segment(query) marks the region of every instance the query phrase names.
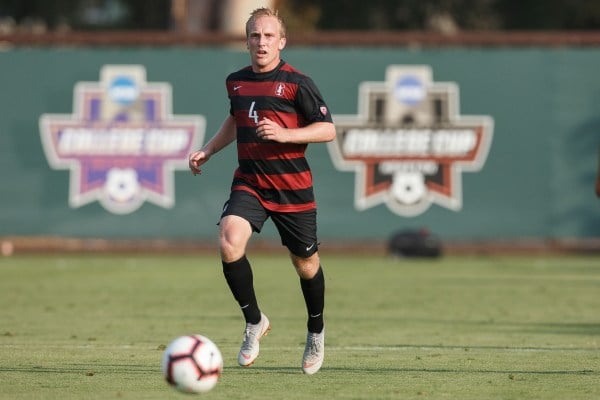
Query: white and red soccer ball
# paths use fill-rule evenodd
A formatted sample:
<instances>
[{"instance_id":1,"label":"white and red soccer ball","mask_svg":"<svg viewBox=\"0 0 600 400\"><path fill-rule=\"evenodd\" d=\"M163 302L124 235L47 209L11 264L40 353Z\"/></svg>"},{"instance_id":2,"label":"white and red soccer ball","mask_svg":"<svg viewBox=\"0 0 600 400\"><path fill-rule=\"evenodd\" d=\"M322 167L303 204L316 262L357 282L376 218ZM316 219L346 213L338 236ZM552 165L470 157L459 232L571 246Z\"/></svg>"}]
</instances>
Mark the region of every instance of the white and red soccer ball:
<instances>
[{"instance_id":1,"label":"white and red soccer ball","mask_svg":"<svg viewBox=\"0 0 600 400\"><path fill-rule=\"evenodd\" d=\"M211 390L217 383L223 368L223 360L219 349L211 340L201 335L189 335L179 337L172 341L164 352L161 365L163 374L168 383L180 391L191 393L203 393Z\"/></svg>"}]
</instances>

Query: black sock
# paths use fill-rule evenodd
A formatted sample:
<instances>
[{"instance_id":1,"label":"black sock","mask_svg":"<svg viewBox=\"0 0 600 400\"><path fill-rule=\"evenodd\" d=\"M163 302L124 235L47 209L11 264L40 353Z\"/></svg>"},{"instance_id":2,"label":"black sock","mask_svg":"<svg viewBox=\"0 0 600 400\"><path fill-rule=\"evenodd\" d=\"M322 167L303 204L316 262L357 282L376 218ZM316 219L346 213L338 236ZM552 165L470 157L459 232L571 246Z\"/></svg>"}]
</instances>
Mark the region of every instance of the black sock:
<instances>
[{"instance_id":1,"label":"black sock","mask_svg":"<svg viewBox=\"0 0 600 400\"><path fill-rule=\"evenodd\" d=\"M245 255L236 261L230 263L222 262L224 276L234 297L240 306L242 310L245 319L247 323L257 324L261 318L261 313L257 303L253 285L253 276L250 264Z\"/></svg>"},{"instance_id":2,"label":"black sock","mask_svg":"<svg viewBox=\"0 0 600 400\"><path fill-rule=\"evenodd\" d=\"M309 332L315 333L319 333L323 330L324 324L323 317L324 305L325 283L324 275L321 266L316 275L310 280L300 279L301 286L307 308L308 316L307 328Z\"/></svg>"}]
</instances>

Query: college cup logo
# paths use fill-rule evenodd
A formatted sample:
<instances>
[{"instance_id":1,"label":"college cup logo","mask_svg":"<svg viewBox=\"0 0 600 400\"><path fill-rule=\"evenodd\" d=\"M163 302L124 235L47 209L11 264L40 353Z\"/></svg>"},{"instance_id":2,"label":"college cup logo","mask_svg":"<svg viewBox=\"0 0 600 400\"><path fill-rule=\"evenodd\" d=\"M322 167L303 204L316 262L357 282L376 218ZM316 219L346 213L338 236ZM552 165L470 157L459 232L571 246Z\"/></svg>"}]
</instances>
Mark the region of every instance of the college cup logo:
<instances>
[{"instance_id":1,"label":"college cup logo","mask_svg":"<svg viewBox=\"0 0 600 400\"><path fill-rule=\"evenodd\" d=\"M139 65L106 65L101 69L99 82L79 82L74 87L74 114L43 114L40 118L40 130L42 142L49 164L53 169L70 169L70 183L69 204L73 207L78 207L97 200L110 213L123 214L134 212L146 201L169 209L175 202L173 176L174 170L188 169L188 155L203 139L205 128L205 118L200 115L172 115L171 86L167 83L146 83L146 69Z\"/></svg>"},{"instance_id":2,"label":"college cup logo","mask_svg":"<svg viewBox=\"0 0 600 400\"><path fill-rule=\"evenodd\" d=\"M358 115L333 115L337 133L336 139L327 145L336 169L355 172L355 207L360 210L384 203L394 212L403 216L415 216L423 213L434 203L452 210L460 210L462 206L462 172L480 170L485 162L492 139L493 121L490 116L464 116L459 113L459 91L456 84L449 82L433 82L431 68L427 66L412 66L392 65L387 68L385 82L362 82L359 88Z\"/></svg>"}]
</instances>

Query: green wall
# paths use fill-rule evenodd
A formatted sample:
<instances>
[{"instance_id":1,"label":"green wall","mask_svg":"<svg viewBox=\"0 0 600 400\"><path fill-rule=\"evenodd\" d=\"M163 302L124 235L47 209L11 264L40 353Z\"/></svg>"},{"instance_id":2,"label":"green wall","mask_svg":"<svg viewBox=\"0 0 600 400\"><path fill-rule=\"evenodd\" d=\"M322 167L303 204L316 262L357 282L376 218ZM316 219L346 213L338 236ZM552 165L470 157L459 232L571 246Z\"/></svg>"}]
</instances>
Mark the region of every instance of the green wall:
<instances>
[{"instance_id":1,"label":"green wall","mask_svg":"<svg viewBox=\"0 0 600 400\"><path fill-rule=\"evenodd\" d=\"M600 236L600 201L593 195L600 136L600 48L501 48L489 49L455 48L413 50L404 48L291 48L284 51L284 59L316 80L333 114L353 114L357 112L358 88L362 81L385 81L385 67L394 64L430 64L435 82L455 82L460 89L460 112L465 115L490 115L494 120L494 135L486 163L480 171L462 173L462 210L452 211L434 204L418 217L400 217L382 204L359 212L354 207L354 173L336 170L325 144L309 145L308 157L315 176L315 187L319 209L319 227L321 239L379 239L399 229L425 227L447 239L584 238ZM227 196L236 157L231 147L212 158L201 176L194 177L187 171L175 172L175 207L167 209L146 203L134 213L114 216L96 202L77 208L69 208L69 171L50 169L40 141L39 118L44 113L72 114L74 85L80 81L98 81L101 67L107 64L140 64L146 66L147 82L169 82L172 86L173 114L200 114L206 118L205 141L216 131L229 109L223 82L227 73L247 64L247 54L236 50L213 48L17 48L0 50L0 235L56 235L73 237L214 239L222 205ZM269 226L262 236L275 238L275 230Z\"/></svg>"}]
</instances>

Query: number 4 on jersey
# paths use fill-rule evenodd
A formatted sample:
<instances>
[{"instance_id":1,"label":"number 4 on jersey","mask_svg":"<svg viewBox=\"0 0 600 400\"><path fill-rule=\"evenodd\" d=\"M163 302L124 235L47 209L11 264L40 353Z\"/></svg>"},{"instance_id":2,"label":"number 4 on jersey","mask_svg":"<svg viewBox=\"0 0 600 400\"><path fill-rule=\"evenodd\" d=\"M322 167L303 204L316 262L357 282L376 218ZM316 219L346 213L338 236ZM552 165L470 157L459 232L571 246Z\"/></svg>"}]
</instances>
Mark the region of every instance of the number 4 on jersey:
<instances>
[{"instance_id":1,"label":"number 4 on jersey","mask_svg":"<svg viewBox=\"0 0 600 400\"><path fill-rule=\"evenodd\" d=\"M252 119L254 119L255 124L258 124L258 121L259 117L257 111L253 108L255 108L255 101L253 101L248 112L248 117Z\"/></svg>"}]
</instances>

